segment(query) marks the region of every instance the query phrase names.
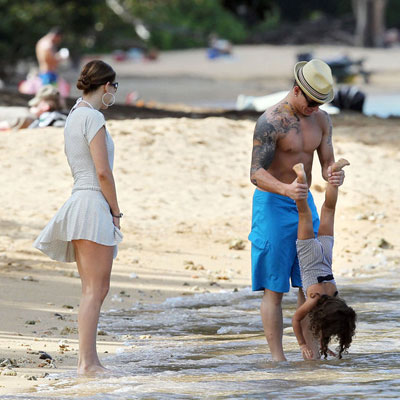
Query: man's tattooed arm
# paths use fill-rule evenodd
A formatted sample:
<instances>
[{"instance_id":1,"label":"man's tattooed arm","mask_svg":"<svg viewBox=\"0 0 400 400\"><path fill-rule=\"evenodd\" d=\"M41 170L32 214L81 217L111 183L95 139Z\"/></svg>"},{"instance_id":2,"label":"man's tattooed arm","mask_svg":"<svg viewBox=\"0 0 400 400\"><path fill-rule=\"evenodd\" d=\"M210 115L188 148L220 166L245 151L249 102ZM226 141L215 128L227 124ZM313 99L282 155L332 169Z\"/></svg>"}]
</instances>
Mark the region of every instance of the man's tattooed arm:
<instances>
[{"instance_id":1,"label":"man's tattooed arm","mask_svg":"<svg viewBox=\"0 0 400 400\"><path fill-rule=\"evenodd\" d=\"M264 115L258 119L255 129L253 139L253 146L250 176L251 181L255 186L259 186L255 177L256 172L261 168L268 169L271 164L275 154L277 135L277 131L273 123L269 122L266 116Z\"/></svg>"}]
</instances>

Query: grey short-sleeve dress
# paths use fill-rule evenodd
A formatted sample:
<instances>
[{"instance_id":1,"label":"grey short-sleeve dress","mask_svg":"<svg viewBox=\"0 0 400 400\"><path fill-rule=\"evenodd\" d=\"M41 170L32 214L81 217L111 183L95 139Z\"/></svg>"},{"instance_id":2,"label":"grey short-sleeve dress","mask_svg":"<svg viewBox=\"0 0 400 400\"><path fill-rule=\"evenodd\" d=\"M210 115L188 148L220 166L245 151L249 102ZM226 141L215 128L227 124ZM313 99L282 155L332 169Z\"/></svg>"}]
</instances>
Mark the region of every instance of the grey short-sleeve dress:
<instances>
[{"instance_id":1,"label":"grey short-sleeve dress","mask_svg":"<svg viewBox=\"0 0 400 400\"><path fill-rule=\"evenodd\" d=\"M117 246L122 240L122 232L113 224L113 220L109 205L103 195L98 180L95 167L90 151L89 144L98 132L106 124L102 113L92 108L86 107L79 107L75 105L68 116L64 131L65 151L74 181L71 197L63 205L40 234L34 243L34 247L40 250L55 260L65 262L75 262L75 255L72 240L84 239L108 246L114 246L114 259L117 254ZM106 144L110 168L113 169L114 145L111 137L106 128Z\"/></svg>"}]
</instances>

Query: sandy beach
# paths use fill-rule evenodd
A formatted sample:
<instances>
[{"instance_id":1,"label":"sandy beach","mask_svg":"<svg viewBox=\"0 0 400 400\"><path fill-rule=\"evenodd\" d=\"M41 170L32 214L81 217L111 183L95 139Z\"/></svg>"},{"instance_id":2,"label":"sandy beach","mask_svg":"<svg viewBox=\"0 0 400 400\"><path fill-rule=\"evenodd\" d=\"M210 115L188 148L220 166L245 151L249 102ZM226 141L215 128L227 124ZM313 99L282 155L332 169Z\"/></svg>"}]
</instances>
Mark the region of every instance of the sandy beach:
<instances>
[{"instance_id":1,"label":"sandy beach","mask_svg":"<svg viewBox=\"0 0 400 400\"><path fill-rule=\"evenodd\" d=\"M103 310L126 308L138 302L160 302L169 297L240 288L250 285L250 246L247 240L250 224L252 187L248 179L253 121L239 121L212 118L203 120L175 119L110 121L108 125L117 147L115 173L121 206L125 214L123 221L124 240L114 265L111 288ZM11 369L4 367L0 379L0 394L9 394L35 385L55 366L60 370L73 370L76 364L77 344L76 324L80 285L75 265L53 262L31 247L33 240L57 209L69 196L71 181L63 152L62 129L48 128L39 130L4 133L0 136L0 145L3 153L1 183L4 188L1 214L0 261L1 318L2 324L0 339L1 358L12 360ZM395 120L382 121L354 116L334 118L336 154L351 161L339 199L333 271L340 276L360 276L381 274L398 268L400 244L397 225L400 215L397 171L400 165L399 144ZM102 331L99 340L100 353L113 353L118 345L118 340ZM316 161L312 188L318 205L322 203L323 181ZM39 359L39 351L45 351L53 357L54 364Z\"/></svg>"},{"instance_id":2,"label":"sandy beach","mask_svg":"<svg viewBox=\"0 0 400 400\"><path fill-rule=\"evenodd\" d=\"M114 264L110 292L102 310L129 308L138 302L159 304L168 298L225 290L232 291L250 286L250 244L247 239L251 222L251 200L253 189L248 177L254 120L235 121L223 118L208 118L200 120L166 118L162 119L107 121L116 146L114 171L121 210L124 214L122 225L124 239ZM74 370L77 362L77 315L80 293L80 281L74 264L54 262L32 247L33 240L71 193L72 181L63 150L63 130L55 128L0 133L2 204L0 211L0 396L33 390L36 385L44 383L48 373ZM360 115L333 116L335 156L347 158L352 164L346 170L346 181L340 190L335 231L334 270L338 277L382 276L399 268L400 256L398 171L400 167L400 138L397 119L384 120ZM100 354L114 354L119 346L119 339L101 330L98 343ZM322 180L317 158L315 158L312 189L318 209L322 203L325 184ZM50 362L40 358L42 350L54 359Z\"/></svg>"}]
</instances>

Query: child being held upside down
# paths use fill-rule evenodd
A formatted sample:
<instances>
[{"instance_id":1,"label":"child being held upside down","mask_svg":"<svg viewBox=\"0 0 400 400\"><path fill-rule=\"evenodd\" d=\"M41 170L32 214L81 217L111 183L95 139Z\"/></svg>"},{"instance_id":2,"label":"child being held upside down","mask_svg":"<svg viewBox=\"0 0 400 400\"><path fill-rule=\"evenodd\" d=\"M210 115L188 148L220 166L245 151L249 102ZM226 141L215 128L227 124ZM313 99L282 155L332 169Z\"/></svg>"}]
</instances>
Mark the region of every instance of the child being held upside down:
<instances>
[{"instance_id":1,"label":"child being held upside down","mask_svg":"<svg viewBox=\"0 0 400 400\"><path fill-rule=\"evenodd\" d=\"M321 210L320 224L317 237L314 235L311 211L306 199L296 200L299 217L298 229L297 250L304 292L306 296L306 302L298 308L292 319L293 328L304 359L316 359L323 355L327 357L328 353L333 354L328 348L330 340L336 336L338 340L338 357L342 358L342 353L349 348L355 332L356 314L354 310L346 304L344 300L338 297L338 293L332 271L332 257L335 209L338 195L338 188L328 183L325 195L325 201ZM320 354L316 354L315 347L308 337L307 332L303 332L302 322L307 316L310 320L310 330L315 339L319 339ZM301 183L308 183L303 164L296 164L293 168L297 175L297 181ZM347 160L341 159L332 165L332 172L341 170L345 166L350 164Z\"/></svg>"}]
</instances>

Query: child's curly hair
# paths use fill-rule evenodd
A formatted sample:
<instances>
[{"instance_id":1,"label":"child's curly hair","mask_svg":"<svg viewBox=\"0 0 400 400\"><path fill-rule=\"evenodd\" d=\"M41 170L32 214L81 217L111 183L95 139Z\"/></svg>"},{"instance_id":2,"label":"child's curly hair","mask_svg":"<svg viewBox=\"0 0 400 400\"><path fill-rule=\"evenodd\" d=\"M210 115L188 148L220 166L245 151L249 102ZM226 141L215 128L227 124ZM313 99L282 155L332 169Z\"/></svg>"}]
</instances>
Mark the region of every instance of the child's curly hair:
<instances>
[{"instance_id":1,"label":"child's curly hair","mask_svg":"<svg viewBox=\"0 0 400 400\"><path fill-rule=\"evenodd\" d=\"M322 295L313 309L309 312L310 320L310 329L314 336L320 339L321 347L320 353L327 359L328 346L332 338L333 337L337 337L339 342L338 349L339 353L338 358L342 358L342 353L350 347L355 332L356 322L356 314L354 310L345 303L345 301L337 297Z\"/></svg>"}]
</instances>

